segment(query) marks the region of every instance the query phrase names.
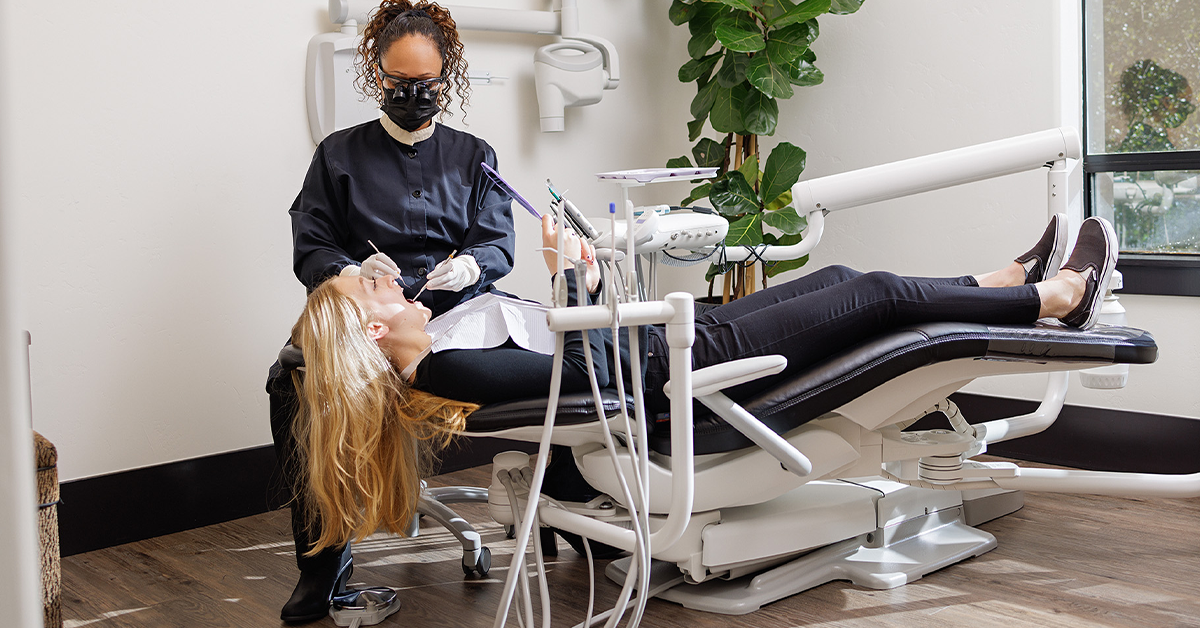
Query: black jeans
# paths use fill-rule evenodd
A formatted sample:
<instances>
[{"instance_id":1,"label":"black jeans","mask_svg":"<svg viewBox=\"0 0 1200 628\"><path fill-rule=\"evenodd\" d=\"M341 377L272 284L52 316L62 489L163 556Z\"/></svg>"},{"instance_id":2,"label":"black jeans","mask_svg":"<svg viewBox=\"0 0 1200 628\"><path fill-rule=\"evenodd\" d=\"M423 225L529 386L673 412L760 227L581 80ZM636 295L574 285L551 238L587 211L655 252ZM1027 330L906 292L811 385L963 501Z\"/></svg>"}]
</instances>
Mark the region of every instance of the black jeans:
<instances>
[{"instance_id":1,"label":"black jeans","mask_svg":"<svg viewBox=\"0 0 1200 628\"><path fill-rule=\"evenodd\" d=\"M953 321L988 324L1015 324L1036 322L1040 311L1040 299L1034 285L1001 288L980 288L973 277L937 278L902 277L885 271L864 273L842 266L829 266L787 283L779 284L714 309L696 318L696 336L693 348L693 367L697 369L741 358L775 354L786 356L789 365L782 373L728 389L727 394L737 401L767 388L797 372L883 332L910 324ZM665 411L666 398L658 392L668 378L666 344L661 332L652 337L646 386L649 403L659 411Z\"/></svg>"},{"instance_id":2,"label":"black jeans","mask_svg":"<svg viewBox=\"0 0 1200 628\"><path fill-rule=\"evenodd\" d=\"M277 459L277 472L273 482L278 497L275 501L287 504L291 510L291 524L296 552L297 566L303 572L329 572L337 569L345 545L325 549L313 556L304 556L313 546L319 535L318 528L308 526L305 515L306 503L304 492L301 488L302 475L299 467L297 444L293 436L292 429L297 407L297 394L290 376L277 362L271 367L266 389L269 395L271 428Z\"/></svg>"}]
</instances>

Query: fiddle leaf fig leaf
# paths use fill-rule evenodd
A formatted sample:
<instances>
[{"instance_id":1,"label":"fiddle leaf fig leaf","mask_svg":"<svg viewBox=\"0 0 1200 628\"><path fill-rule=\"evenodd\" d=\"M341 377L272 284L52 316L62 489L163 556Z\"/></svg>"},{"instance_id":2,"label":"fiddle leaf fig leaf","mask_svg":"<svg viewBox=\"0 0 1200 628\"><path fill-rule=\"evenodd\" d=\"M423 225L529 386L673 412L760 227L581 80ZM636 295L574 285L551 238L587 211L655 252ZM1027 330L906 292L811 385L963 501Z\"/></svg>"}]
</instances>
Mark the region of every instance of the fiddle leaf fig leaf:
<instances>
[{"instance_id":1,"label":"fiddle leaf fig leaf","mask_svg":"<svg viewBox=\"0 0 1200 628\"><path fill-rule=\"evenodd\" d=\"M755 2L751 0L715 0L715 1L733 8L748 11L756 11L761 2Z\"/></svg>"},{"instance_id":2,"label":"fiddle leaf fig leaf","mask_svg":"<svg viewBox=\"0 0 1200 628\"><path fill-rule=\"evenodd\" d=\"M777 58L788 64L799 58L819 36L819 28L815 19L804 22L793 24L783 28L777 29L771 33L767 44L767 48L773 48Z\"/></svg>"},{"instance_id":3,"label":"fiddle leaf fig leaf","mask_svg":"<svg viewBox=\"0 0 1200 628\"><path fill-rule=\"evenodd\" d=\"M810 256L806 255L796 260L790 260L773 262L767 267L766 272L767 277L774 277L784 272L800 268L807 264Z\"/></svg>"},{"instance_id":4,"label":"fiddle leaf fig leaf","mask_svg":"<svg viewBox=\"0 0 1200 628\"><path fill-rule=\"evenodd\" d=\"M683 83L686 83L702 79L707 79L713 68L722 57L718 52L698 59L692 59L685 63L678 71L678 80Z\"/></svg>"},{"instance_id":5,"label":"fiddle leaf fig leaf","mask_svg":"<svg viewBox=\"0 0 1200 628\"><path fill-rule=\"evenodd\" d=\"M705 282L711 282L715 278L728 272L736 268L737 264L736 262L727 262L724 264L711 264L705 274Z\"/></svg>"},{"instance_id":6,"label":"fiddle leaf fig leaf","mask_svg":"<svg viewBox=\"0 0 1200 628\"><path fill-rule=\"evenodd\" d=\"M815 63L817 57L814 51L810 47L801 55L800 59L806 61L810 63Z\"/></svg>"},{"instance_id":7,"label":"fiddle leaf fig leaf","mask_svg":"<svg viewBox=\"0 0 1200 628\"><path fill-rule=\"evenodd\" d=\"M699 59L707 55L717 41L715 34L710 32L692 36L687 45L689 54L693 59Z\"/></svg>"},{"instance_id":8,"label":"fiddle leaf fig leaf","mask_svg":"<svg viewBox=\"0 0 1200 628\"><path fill-rule=\"evenodd\" d=\"M804 150L787 142L781 142L771 153L767 160L762 185L760 189L764 199L776 199L795 184L805 167L806 154Z\"/></svg>"},{"instance_id":9,"label":"fiddle leaf fig leaf","mask_svg":"<svg viewBox=\"0 0 1200 628\"><path fill-rule=\"evenodd\" d=\"M784 207L779 210L763 213L763 219L766 224L788 235L796 235L801 233L806 225L804 220L798 215L794 208L790 207Z\"/></svg>"},{"instance_id":10,"label":"fiddle leaf fig leaf","mask_svg":"<svg viewBox=\"0 0 1200 628\"><path fill-rule=\"evenodd\" d=\"M695 12L692 17L688 22L689 32L693 37L704 34L711 34L719 21L726 15L733 11L721 5L709 2L702 3L694 3Z\"/></svg>"},{"instance_id":11,"label":"fiddle leaf fig leaf","mask_svg":"<svg viewBox=\"0 0 1200 628\"><path fill-rule=\"evenodd\" d=\"M746 180L752 187L759 179L758 156L753 154L747 158L737 170Z\"/></svg>"},{"instance_id":12,"label":"fiddle leaf fig leaf","mask_svg":"<svg viewBox=\"0 0 1200 628\"><path fill-rule=\"evenodd\" d=\"M706 3L694 3L695 13L688 22L688 26L691 37L688 43L688 52L692 59L699 59L707 55L717 40L713 30L720 17L732 11L720 4Z\"/></svg>"},{"instance_id":13,"label":"fiddle leaf fig leaf","mask_svg":"<svg viewBox=\"0 0 1200 628\"><path fill-rule=\"evenodd\" d=\"M691 103L690 110L692 117L698 119L707 116L713 107L719 86L716 81L711 81L699 87L697 94Z\"/></svg>"},{"instance_id":14,"label":"fiddle leaf fig leaf","mask_svg":"<svg viewBox=\"0 0 1200 628\"><path fill-rule=\"evenodd\" d=\"M666 166L668 168L684 168L691 167L691 160L686 156L679 156L681 157L672 158L667 161Z\"/></svg>"},{"instance_id":15,"label":"fiddle leaf fig leaf","mask_svg":"<svg viewBox=\"0 0 1200 628\"><path fill-rule=\"evenodd\" d=\"M776 100L756 89L750 89L743 105L744 126L747 132L757 135L772 136L777 127L779 112L778 104Z\"/></svg>"},{"instance_id":16,"label":"fiddle leaf fig leaf","mask_svg":"<svg viewBox=\"0 0 1200 628\"><path fill-rule=\"evenodd\" d=\"M762 50L766 44L761 30L757 22L746 12L738 11L727 16L716 24L714 28L714 33L721 44L730 50L747 53Z\"/></svg>"},{"instance_id":17,"label":"fiddle leaf fig leaf","mask_svg":"<svg viewBox=\"0 0 1200 628\"><path fill-rule=\"evenodd\" d=\"M681 206L689 206L694 202L701 199L707 198L712 187L712 183L707 182L693 189L689 194L689 196L681 201Z\"/></svg>"},{"instance_id":18,"label":"fiddle leaf fig leaf","mask_svg":"<svg viewBox=\"0 0 1200 628\"><path fill-rule=\"evenodd\" d=\"M697 167L701 168L712 167L721 167L725 160L725 148L723 144L707 137L700 140L692 150L692 154Z\"/></svg>"},{"instance_id":19,"label":"fiddle leaf fig leaf","mask_svg":"<svg viewBox=\"0 0 1200 628\"><path fill-rule=\"evenodd\" d=\"M807 21L818 16L829 12L832 4L831 0L805 0L796 5L787 0L778 0L786 6L791 5L783 14L773 20L769 25L777 28L781 28L790 24Z\"/></svg>"},{"instance_id":20,"label":"fiddle leaf fig leaf","mask_svg":"<svg viewBox=\"0 0 1200 628\"><path fill-rule=\"evenodd\" d=\"M762 216L758 214L750 214L731 222L725 241L725 246L756 246L762 243L763 238L762 227Z\"/></svg>"},{"instance_id":21,"label":"fiddle leaf fig leaf","mask_svg":"<svg viewBox=\"0 0 1200 628\"><path fill-rule=\"evenodd\" d=\"M789 74L789 82L794 85L801 86L811 86L821 84L824 78L823 72L817 68L812 63L799 58L797 61L788 66L787 70Z\"/></svg>"},{"instance_id":22,"label":"fiddle leaf fig leaf","mask_svg":"<svg viewBox=\"0 0 1200 628\"><path fill-rule=\"evenodd\" d=\"M726 216L735 216L750 213L759 214L758 196L740 171L732 171L713 182L709 197L716 211Z\"/></svg>"},{"instance_id":23,"label":"fiddle leaf fig leaf","mask_svg":"<svg viewBox=\"0 0 1200 628\"><path fill-rule=\"evenodd\" d=\"M699 137L703 130L703 126L707 119L707 113L705 116L687 123L688 131L688 142L696 141Z\"/></svg>"},{"instance_id":24,"label":"fiddle leaf fig leaf","mask_svg":"<svg viewBox=\"0 0 1200 628\"><path fill-rule=\"evenodd\" d=\"M684 24L693 18L696 14L699 7L695 4L687 3L682 0L673 0L668 12L669 19L676 26Z\"/></svg>"},{"instance_id":25,"label":"fiddle leaf fig leaf","mask_svg":"<svg viewBox=\"0 0 1200 628\"><path fill-rule=\"evenodd\" d=\"M778 210L791 204L793 199L792 193L790 189L789 189L766 205L765 211L769 212ZM801 220L805 220L802 217Z\"/></svg>"},{"instance_id":26,"label":"fiddle leaf fig leaf","mask_svg":"<svg viewBox=\"0 0 1200 628\"><path fill-rule=\"evenodd\" d=\"M747 71L747 78L754 87L763 93L778 99L787 99L793 96L794 92L790 84L787 67L779 57L779 52L768 47L751 58Z\"/></svg>"},{"instance_id":27,"label":"fiddle leaf fig leaf","mask_svg":"<svg viewBox=\"0 0 1200 628\"><path fill-rule=\"evenodd\" d=\"M748 54L736 52L730 50L725 53L723 62L715 77L718 83L725 88L731 88L738 84L742 83L746 78L746 72L750 59Z\"/></svg>"},{"instance_id":28,"label":"fiddle leaf fig leaf","mask_svg":"<svg viewBox=\"0 0 1200 628\"><path fill-rule=\"evenodd\" d=\"M851 14L857 12L861 7L863 3L863 0L833 0L831 8L829 12L833 14L842 15Z\"/></svg>"},{"instance_id":29,"label":"fiddle leaf fig leaf","mask_svg":"<svg viewBox=\"0 0 1200 628\"><path fill-rule=\"evenodd\" d=\"M729 89L718 87L713 105L711 109L710 120L713 127L716 131L724 133L744 133L744 125L743 104L750 90L744 83Z\"/></svg>"}]
</instances>

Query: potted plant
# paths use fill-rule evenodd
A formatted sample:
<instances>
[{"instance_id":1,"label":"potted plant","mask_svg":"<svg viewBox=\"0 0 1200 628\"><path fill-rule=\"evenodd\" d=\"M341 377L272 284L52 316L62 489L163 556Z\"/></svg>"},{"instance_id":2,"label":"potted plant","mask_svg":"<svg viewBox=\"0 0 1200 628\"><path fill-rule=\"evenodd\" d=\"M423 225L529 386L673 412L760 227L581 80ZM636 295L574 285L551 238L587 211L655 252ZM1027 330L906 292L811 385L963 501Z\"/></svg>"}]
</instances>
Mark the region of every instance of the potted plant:
<instances>
[{"instance_id":1,"label":"potted plant","mask_svg":"<svg viewBox=\"0 0 1200 628\"><path fill-rule=\"evenodd\" d=\"M688 43L689 60L678 70L679 81L697 83L697 94L689 107L693 120L688 123L689 142L696 142L690 159L686 156L668 160L667 167L699 167L718 167L718 177L699 184L682 203L686 206L705 197L730 223L726 246L788 245L798 243L806 223L791 206L791 188L805 168L806 151L788 142L779 142L764 160L761 155L759 138L775 134L779 116L778 101L792 98L795 86L819 85L824 78L811 47L819 34L817 17L827 13L850 14L861 8L862 0L673 0L668 13L673 24L688 26L691 37ZM711 264L706 276L711 298L715 277L724 275L722 302L756 291L754 262ZM780 273L805 265L807 257L793 261L762 263L762 283ZM702 137L706 123L724 136L722 140Z\"/></svg>"}]
</instances>

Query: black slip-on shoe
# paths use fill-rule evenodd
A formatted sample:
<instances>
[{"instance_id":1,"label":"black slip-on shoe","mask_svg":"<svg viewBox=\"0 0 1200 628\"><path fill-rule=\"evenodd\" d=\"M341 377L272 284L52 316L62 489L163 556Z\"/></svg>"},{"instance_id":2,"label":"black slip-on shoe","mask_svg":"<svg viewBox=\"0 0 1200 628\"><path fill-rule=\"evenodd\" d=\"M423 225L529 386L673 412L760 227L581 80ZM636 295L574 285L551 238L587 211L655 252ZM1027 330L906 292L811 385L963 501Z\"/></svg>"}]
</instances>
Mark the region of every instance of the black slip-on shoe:
<instances>
[{"instance_id":1,"label":"black slip-on shoe","mask_svg":"<svg viewBox=\"0 0 1200 628\"><path fill-rule=\"evenodd\" d=\"M353 571L353 564L349 543L339 560L325 568L311 569L301 572L300 578L290 598L281 611L281 620L289 624L296 624L316 621L327 616L334 596L343 591Z\"/></svg>"},{"instance_id":2,"label":"black slip-on shoe","mask_svg":"<svg viewBox=\"0 0 1200 628\"><path fill-rule=\"evenodd\" d=\"M1025 284L1037 283L1053 277L1057 272L1065 254L1067 239L1067 218L1065 214L1059 213L1052 217L1041 238L1033 248L1014 260L1025 268Z\"/></svg>"},{"instance_id":3,"label":"black slip-on shoe","mask_svg":"<svg viewBox=\"0 0 1200 628\"><path fill-rule=\"evenodd\" d=\"M1106 291L1117 261L1118 253L1118 244L1115 231L1108 221L1099 217L1090 217L1082 223L1077 238L1075 247L1069 260L1061 268L1078 272L1084 277L1086 284L1084 296L1078 306L1059 320L1067 325L1085 330L1092 328L1098 319Z\"/></svg>"}]
</instances>

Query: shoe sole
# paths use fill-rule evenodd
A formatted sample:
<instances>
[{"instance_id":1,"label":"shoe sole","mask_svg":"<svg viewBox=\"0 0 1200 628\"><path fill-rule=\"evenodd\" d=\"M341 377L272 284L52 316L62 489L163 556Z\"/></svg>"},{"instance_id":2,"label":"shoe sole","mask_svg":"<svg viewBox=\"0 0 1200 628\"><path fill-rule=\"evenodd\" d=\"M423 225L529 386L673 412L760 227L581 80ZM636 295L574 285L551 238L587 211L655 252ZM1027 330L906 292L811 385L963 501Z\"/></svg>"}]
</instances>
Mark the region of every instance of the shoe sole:
<instances>
[{"instance_id":1,"label":"shoe sole","mask_svg":"<svg viewBox=\"0 0 1200 628\"><path fill-rule=\"evenodd\" d=\"M1108 286L1118 258L1118 243L1114 228L1108 220L1095 220L1102 226L1106 235L1106 241L1109 245L1104 262L1103 268L1099 269L1100 273L1098 288L1093 295L1088 318L1084 324L1079 327L1085 331L1094 327L1097 322L1101 312L1103 300L1108 291Z\"/></svg>"},{"instance_id":2,"label":"shoe sole","mask_svg":"<svg viewBox=\"0 0 1200 628\"><path fill-rule=\"evenodd\" d=\"M1054 216L1056 225L1055 243L1051 250L1049 259L1045 261L1046 265L1043 281L1049 279L1055 276L1059 270L1065 256L1067 243L1067 218L1065 214L1059 213Z\"/></svg>"}]
</instances>

